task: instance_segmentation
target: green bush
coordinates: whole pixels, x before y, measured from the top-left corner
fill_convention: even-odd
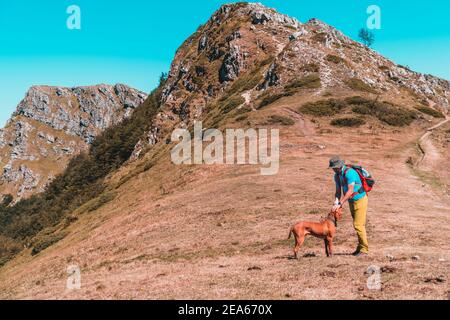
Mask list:
[[[295,122],[293,119],[283,116],[277,115],[273,115],[268,119],[267,123],[271,125],[278,124],[280,124],[286,126],[291,126],[295,124]]]
[[[327,33],[325,32],[318,32],[320,33],[316,33],[312,38],[314,41],[325,44],[327,39]]]
[[[296,80],[292,82],[285,86],[285,90],[302,89],[311,88],[320,88],[321,86],[321,81],[319,75],[315,74],[312,74]]]
[[[13,239],[0,235],[0,266],[4,265],[4,264],[22,250],[22,246],[16,241]]]
[[[7,194],[3,196],[3,199],[1,204],[0,205],[6,207],[7,207],[12,203],[14,199],[12,195],[11,194]]]
[[[421,106],[415,108],[422,113],[429,115],[435,118],[445,118],[444,114],[436,110],[429,107]]]
[[[108,192],[102,194],[98,197],[92,200],[85,204],[85,207],[82,209],[85,209],[84,212],[91,212],[96,210],[115,199],[115,198],[117,194],[114,192]]]
[[[221,109],[224,113],[228,113],[230,112],[239,106],[245,103],[245,99],[241,96],[233,96],[224,101],[222,107],[221,105]]]
[[[306,64],[300,67],[300,70],[303,72],[318,73],[320,70],[320,66],[316,63],[308,63],[310,64]]]
[[[65,233],[57,233],[55,234],[51,234],[45,237],[34,244],[31,254],[34,256],[35,255],[55,244],[63,239],[66,235]]]
[[[245,115],[241,115],[235,118],[237,119],[234,119],[238,122],[244,121],[248,119],[248,115],[244,114]]]
[[[353,96],[355,97],[350,97],[345,99],[345,102],[352,105],[369,105],[375,102],[373,101],[375,100],[371,100],[360,96]]]
[[[393,126],[404,126],[409,125],[417,118],[417,114],[413,111],[402,108],[394,105],[388,102],[367,101],[361,100],[361,104],[357,105],[354,102],[354,108],[353,106],[352,111],[359,114],[375,116],[377,118],[381,121]]]
[[[259,83],[263,81],[263,77],[262,73],[260,69],[257,70],[252,72],[248,73],[239,77],[238,79],[234,81],[224,98],[225,99],[230,96],[238,94],[252,89],[256,87]]]
[[[377,113],[377,118],[381,121],[393,126],[400,126],[398,127],[410,125],[417,118],[417,114],[414,112],[403,108],[395,107],[391,105],[387,104],[380,104]]]
[[[352,78],[350,79],[349,79],[345,82],[348,87],[355,90],[360,91],[371,93],[377,93],[377,91],[369,85],[364,82],[360,79],[356,78]]]
[[[353,112],[358,114],[365,115],[376,115],[374,111],[375,110],[372,110],[371,106],[367,105],[357,105],[352,108],[352,110]]]
[[[264,95],[262,99],[257,108],[257,109],[261,109],[279,100],[284,97],[292,95],[292,93],[290,92],[283,92],[285,93],[272,94],[268,94]]]
[[[327,116],[332,116],[337,114],[341,111],[347,106],[345,102],[340,100],[332,99],[327,100],[321,100],[314,102],[310,102],[305,104],[298,109],[302,113],[320,117]]]
[[[345,118],[336,119],[332,121],[331,120],[331,125],[341,127],[358,127],[365,124],[365,122],[363,119],[357,118],[347,117]]]
[[[345,63],[345,60],[344,59],[340,57],[335,55],[330,54],[326,56],[326,60],[335,64],[338,64]]]

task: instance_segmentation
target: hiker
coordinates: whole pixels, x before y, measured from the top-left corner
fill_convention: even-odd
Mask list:
[[[353,256],[359,257],[368,255],[369,251],[369,246],[366,231],[366,226],[368,203],[368,197],[363,187],[362,181],[357,171],[350,166],[346,166],[344,161],[338,156],[331,158],[329,167],[335,172],[334,179],[336,187],[336,192],[335,194],[336,200],[333,207],[333,212],[339,209],[348,201],[354,223],[354,227],[358,236],[359,244]]]

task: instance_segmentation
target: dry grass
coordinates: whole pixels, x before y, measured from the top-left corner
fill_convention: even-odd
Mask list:
[[[118,299],[244,299],[446,299],[447,284],[428,283],[425,279],[446,275],[449,248],[447,237],[449,230],[448,197],[437,197],[410,173],[404,159],[410,151],[409,146],[420,134],[420,128],[415,127],[395,133],[387,129],[375,135],[355,135],[345,131],[335,136],[316,134],[305,136],[298,133],[310,133],[308,128],[299,124],[283,128],[281,140],[281,167],[278,175],[264,178],[254,166],[209,166],[173,166],[166,157],[159,158],[150,169],[134,176],[119,186],[117,197],[91,213],[82,215],[67,230],[69,235],[33,258],[23,254],[0,270],[0,294],[1,298]],[[292,243],[286,240],[289,227],[298,220],[318,220],[326,214],[331,191],[330,174],[324,169],[330,154],[341,153],[343,143],[347,146],[343,156],[351,162],[363,162],[381,182],[370,196],[369,235],[372,253],[368,258],[358,260],[345,254],[353,251],[356,240],[348,210],[339,226],[336,241],[336,257],[329,259],[324,257],[322,240],[307,238],[300,261],[290,260]],[[82,289],[78,291],[65,291],[66,269],[69,264],[79,265],[82,270]],[[383,291],[371,291],[366,288],[367,277],[365,273],[370,265],[378,265],[382,270]],[[120,176],[110,181],[116,181],[150,160],[151,154],[129,168],[122,169]],[[326,149],[315,148],[318,144],[325,145]],[[421,260],[411,260],[417,254]],[[387,253],[395,257],[389,261]],[[161,194],[161,184],[166,192]]]

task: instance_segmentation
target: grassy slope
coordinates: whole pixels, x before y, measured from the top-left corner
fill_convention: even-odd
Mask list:
[[[449,266],[449,198],[412,176],[405,162],[412,151],[412,147],[425,128],[416,124],[406,130],[387,127],[373,121],[358,130],[357,136],[347,130],[330,127],[328,119],[310,121],[295,112],[302,98],[290,97],[252,115],[249,120],[256,127],[274,113],[292,117],[297,122],[292,126],[282,127],[281,166],[279,174],[273,177],[261,177],[257,167],[216,166],[212,167],[173,166],[164,150],[158,150],[136,163],[123,167],[114,175],[109,177],[107,188],[116,192],[116,198],[93,212],[79,214],[78,221],[69,227],[70,233],[65,239],[33,258],[26,252],[0,270],[0,297],[5,298],[97,298],[153,299],[164,298],[292,298],[297,299],[320,298],[330,299],[401,298],[424,298],[447,299],[448,286],[424,282],[428,278],[445,277]],[[317,239],[308,239],[302,252],[320,255],[295,261],[289,259],[292,244],[286,240],[289,226],[299,219],[317,220],[328,212],[333,187],[330,174],[326,169],[328,156],[339,152],[349,161],[362,162],[372,170],[378,181],[377,187],[371,196],[368,227],[372,250],[371,258],[357,260],[344,254],[353,250],[356,242],[348,211],[339,227],[336,243],[337,256],[330,260],[323,257],[323,244]],[[73,263],[82,268],[82,290],[69,292],[65,290],[66,268]],[[382,292],[367,290],[365,272],[370,265],[384,267]],[[394,262],[386,259],[387,253],[395,256]],[[410,258],[416,255],[421,257],[417,262]],[[163,146],[166,152],[171,147]]]

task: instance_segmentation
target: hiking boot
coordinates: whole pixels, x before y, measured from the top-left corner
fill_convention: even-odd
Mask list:
[[[352,255],[355,257],[367,257],[368,255],[368,253],[363,252],[359,252]]]
[[[356,251],[351,254],[353,256],[358,256],[361,252],[358,248]]]

